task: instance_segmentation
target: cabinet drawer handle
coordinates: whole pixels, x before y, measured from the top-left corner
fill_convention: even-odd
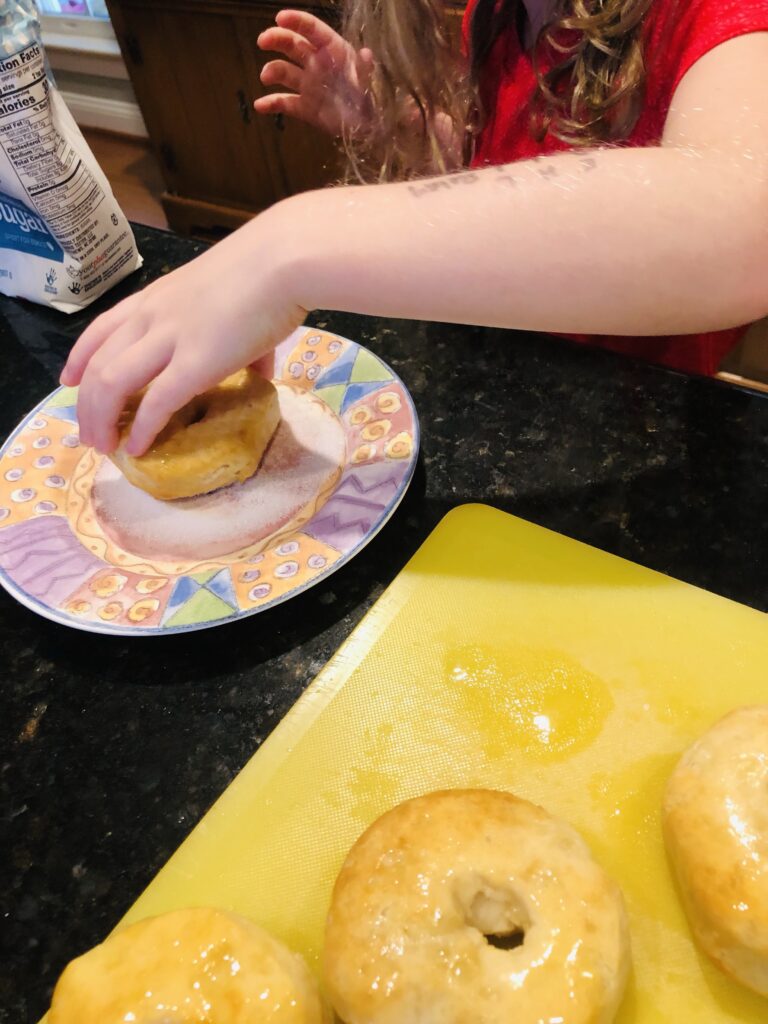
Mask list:
[[[175,152],[168,142],[161,143],[159,148],[162,161],[168,171],[172,173],[178,170]]]
[[[142,49],[136,36],[129,32],[124,38],[124,48],[127,55],[133,64],[138,66],[142,66],[144,62]]]
[[[241,88],[237,93],[240,115],[244,124],[249,124],[251,119],[250,108],[246,98],[245,92]]]

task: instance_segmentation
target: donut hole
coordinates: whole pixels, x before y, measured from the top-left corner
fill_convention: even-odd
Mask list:
[[[207,410],[201,406],[194,409],[191,417],[189,421],[188,425],[192,425],[200,422],[204,419]]]
[[[216,419],[222,412],[221,408],[212,404],[208,395],[204,393],[197,396],[176,412],[157,438],[153,447],[173,444],[177,453],[193,451],[210,442],[220,428]]]
[[[204,396],[198,396],[189,402],[176,413],[176,429],[185,429],[204,420],[209,410],[209,403],[205,401]]]
[[[515,949],[523,945],[525,938],[525,933],[522,929],[510,933],[501,935],[487,934],[483,936],[487,943],[495,948],[506,951]]]
[[[488,945],[506,951],[517,949],[524,944],[527,931],[531,926],[531,920],[523,899],[513,889],[503,889],[487,883],[473,886],[458,896],[467,925],[479,931]]]

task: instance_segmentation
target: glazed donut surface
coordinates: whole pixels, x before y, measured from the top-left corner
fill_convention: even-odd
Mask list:
[[[326,927],[324,973],[330,1001],[345,1024],[538,1024],[555,1020],[564,1024],[609,1024],[622,998],[629,966],[628,926],[621,893],[592,858],[586,844],[572,828],[531,803],[504,792],[484,790],[452,790],[408,800],[382,816],[361,836],[347,857],[335,885]]]
[[[254,474],[279,423],[280,411],[276,388],[250,368],[231,375],[215,387],[197,396],[175,413],[144,455],[135,458],[125,453],[124,446],[142,395],[133,396],[126,406],[119,423],[120,443],[111,458],[130,482],[158,499],[172,500],[205,494],[238,481],[244,481]]]
[[[302,959],[248,919],[213,909],[198,908],[175,911],[139,922],[120,931],[69,964],[56,985],[48,1018],[49,1024],[171,1024],[327,1024],[330,1019],[323,1006],[314,980]]]
[[[736,709],[718,722],[685,752],[669,780],[664,800],[663,817],[665,841],[691,928],[700,946],[721,969],[746,986],[768,997],[768,705]]]

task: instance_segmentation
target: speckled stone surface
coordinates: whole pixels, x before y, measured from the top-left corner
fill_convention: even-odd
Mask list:
[[[2,948],[0,952],[0,1022],[36,1021],[45,1009],[55,980],[66,961],[103,937],[277,723],[420,543],[452,506],[481,501],[763,610],[768,609],[768,398],[547,338],[503,331],[315,314],[313,320],[371,347],[395,368],[412,392],[422,421],[422,457],[413,485],[396,516],[363,553],[316,589],[270,612],[212,631],[164,638],[126,640],[81,634],[38,618],[0,591],[0,729],[2,745]],[[5,437],[29,408],[52,389],[71,342],[98,311],[145,282],[192,257],[199,247],[167,233],[139,228],[138,239],[146,267],[96,306],[71,319],[15,300],[0,299],[1,435]]]

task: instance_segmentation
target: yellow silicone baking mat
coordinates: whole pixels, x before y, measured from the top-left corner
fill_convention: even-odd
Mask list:
[[[634,969],[620,1023],[674,1024],[766,1021],[768,1004],[719,974],[695,951],[671,881],[659,831],[659,806],[665,781],[683,748],[731,707],[767,699],[768,620],[761,614],[486,507],[465,505],[448,515],[273,734],[130,910],[125,922],[174,908],[204,904],[239,910],[273,931],[319,967],[324,918],[334,877],[349,846],[373,818],[402,799],[439,787],[482,786],[506,788],[543,805],[581,830],[598,859],[622,884],[631,917]]]

